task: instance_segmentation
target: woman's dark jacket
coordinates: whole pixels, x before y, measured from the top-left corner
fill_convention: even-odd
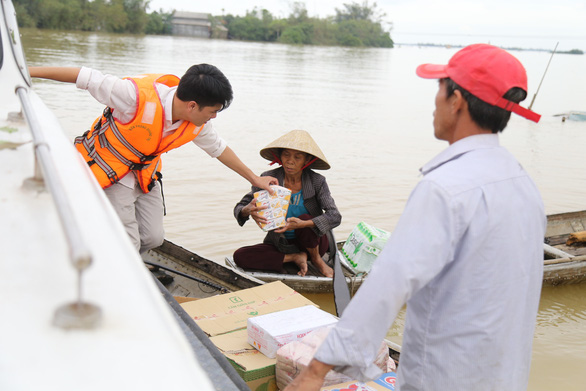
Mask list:
[[[310,215],[315,216],[312,220],[316,226],[311,228],[319,236],[325,235],[327,232],[340,225],[341,221],[341,216],[335,204],[324,176],[307,168],[302,171],[302,192],[304,200],[304,205]],[[289,244],[284,235],[269,230],[263,242],[274,245],[279,251],[286,254],[291,253],[296,253],[300,251],[295,245]],[[254,199],[253,194],[261,189],[253,186],[251,191],[244,196],[234,209],[234,214],[240,226],[243,226],[249,217],[244,218],[240,216],[240,211]],[[261,176],[271,176],[277,179],[280,186],[283,186],[285,174],[283,167],[262,173]]]

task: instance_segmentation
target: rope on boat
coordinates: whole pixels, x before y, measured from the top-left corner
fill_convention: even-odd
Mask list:
[[[159,264],[144,260],[143,261],[145,264],[153,266],[173,273],[181,276],[198,282],[211,287],[223,293],[228,293],[229,291],[228,289],[219,285],[187,274]]]

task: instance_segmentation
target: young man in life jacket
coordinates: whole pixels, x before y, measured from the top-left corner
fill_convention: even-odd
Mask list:
[[[164,210],[161,187],[161,154],[191,141],[199,147],[247,180],[253,185],[271,191],[269,185],[278,183],[275,178],[257,176],[243,163],[214,129],[209,121],[232,102],[233,94],[229,81],[219,69],[209,64],[201,64],[190,67],[181,79],[174,75],[156,74],[146,74],[122,79],[85,67],[29,67],[30,76],[65,82],[75,83],[78,88],[87,90],[98,101],[108,107],[94,122],[90,130],[75,139],[75,146],[83,156],[117,212],[137,250],[142,253],[161,244],[164,238],[163,220]]]

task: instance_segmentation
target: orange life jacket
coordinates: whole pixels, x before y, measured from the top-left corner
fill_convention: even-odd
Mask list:
[[[126,123],[122,123],[112,116],[113,109],[107,106],[102,115],[95,120],[91,129],[75,139],[75,146],[84,157],[101,186],[106,188],[116,183],[127,174],[134,171],[143,192],[148,193],[154,185],[156,180],[161,179],[161,154],[191,141],[196,137],[203,128],[186,121],[170,135],[162,138],[165,118],[163,107],[154,83],[159,83],[172,87],[178,85],[180,79],[174,75],[148,74],[127,79],[134,81],[137,95],[137,108],[134,118]]]

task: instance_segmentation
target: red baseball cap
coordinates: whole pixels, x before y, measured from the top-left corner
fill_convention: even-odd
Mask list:
[[[462,49],[452,56],[447,65],[425,64],[418,66],[416,70],[417,75],[423,78],[436,79],[449,78],[476,97],[487,103],[515,113],[535,122],[539,122],[541,115],[538,114],[504,98],[503,95],[513,87],[518,87],[527,92],[527,77],[525,69],[518,59],[503,49],[487,44],[473,44]]]

